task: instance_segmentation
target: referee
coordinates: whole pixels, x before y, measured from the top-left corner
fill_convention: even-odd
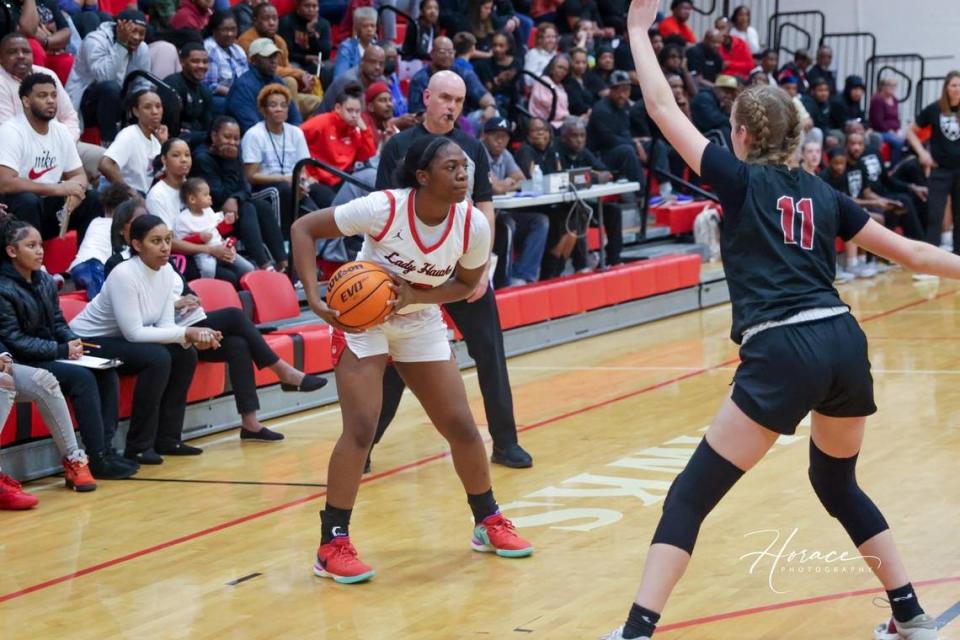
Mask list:
[[[444,305],[463,335],[469,354],[475,361],[489,429],[493,442],[492,462],[515,468],[532,467],[532,458],[518,443],[517,432],[499,317],[494,295],[487,278],[483,278],[479,287],[467,300]],[[463,80],[452,71],[439,71],[432,76],[424,93],[425,111],[423,123],[394,135],[383,147],[376,179],[376,190],[398,188],[394,173],[402,165],[405,152],[417,138],[430,135],[441,135],[451,138],[462,148],[468,157],[471,198],[475,207],[486,215],[492,232],[494,228],[494,213],[487,155],[480,141],[453,127],[463,108],[466,90]],[[384,375],[383,402],[374,445],[380,440],[396,413],[405,385],[395,368],[390,365]]]

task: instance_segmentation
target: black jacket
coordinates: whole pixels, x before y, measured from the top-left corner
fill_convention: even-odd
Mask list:
[[[67,357],[69,351],[68,342],[78,338],[69,328],[60,308],[56,284],[50,275],[42,271],[35,272],[31,283],[26,282],[8,260],[0,266],[0,339],[15,360],[26,363],[47,362]]]
[[[251,187],[244,177],[241,157],[230,159],[214,155],[206,144],[194,150],[191,176],[204,178],[208,183],[213,201],[214,210],[220,210],[227,199],[231,197],[237,198],[241,203],[249,199],[251,192]]]

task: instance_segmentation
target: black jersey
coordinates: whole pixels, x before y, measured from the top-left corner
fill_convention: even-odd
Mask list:
[[[724,213],[721,237],[721,254],[733,309],[732,339],[739,344],[746,329],[767,322],[783,320],[803,310],[844,306],[833,284],[835,273],[835,238],[851,239],[870,219],[861,208],[818,178],[800,169],[791,170],[781,166],[743,163],[723,148],[711,143],[705,150],[701,168],[702,177],[713,186],[720,198]]]

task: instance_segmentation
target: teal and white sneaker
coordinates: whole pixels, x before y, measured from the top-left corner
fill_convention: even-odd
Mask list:
[[[475,527],[471,543],[472,548],[479,552],[492,552],[499,556],[509,558],[517,558],[531,556],[534,550],[532,544],[518,535],[512,523],[499,512],[486,518]]]
[[[927,614],[921,614],[907,622],[898,622],[892,616],[888,622],[877,626],[874,631],[874,640],[939,640],[936,620]]]

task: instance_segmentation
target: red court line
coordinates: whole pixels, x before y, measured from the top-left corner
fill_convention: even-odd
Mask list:
[[[843,592],[799,599],[702,617],[665,625],[657,628],[658,634],[680,629],[726,620],[744,617],[766,612],[774,611],[860,596],[885,593],[883,589],[879,587],[853,591]],[[951,583],[960,582],[960,576],[914,581],[913,587],[920,587]]]
[[[0,595],[0,603],[17,598],[169,548],[290,508],[306,503],[326,495],[326,490],[237,518],[161,543],[30,586],[20,590]],[[630,398],[680,382],[737,362],[737,357],[715,365],[691,372],[630,392],[602,401],[588,405],[518,428],[518,432],[535,429]],[[362,484],[393,475],[448,457],[451,452],[445,451],[363,478]],[[867,322],[891,315],[902,310],[954,294],[957,290],[949,290],[930,298],[910,302],[880,313],[863,318],[859,322]]]

